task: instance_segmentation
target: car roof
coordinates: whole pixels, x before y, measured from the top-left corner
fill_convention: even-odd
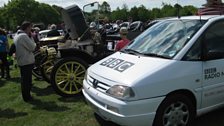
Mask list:
[[[179,18],[177,17],[172,18],[168,18],[167,20],[171,20],[182,19],[195,19],[198,20],[196,19],[201,20],[199,19],[204,20],[208,20],[214,18],[224,17],[224,16],[216,15],[196,15],[192,16],[183,16]]]
[[[48,30],[43,30],[39,31],[40,35],[42,33],[47,33],[52,30],[46,29]],[[63,32],[63,31],[64,30],[60,29],[56,31]]]
[[[39,31],[39,33],[46,33],[50,31],[51,30],[43,30]]]

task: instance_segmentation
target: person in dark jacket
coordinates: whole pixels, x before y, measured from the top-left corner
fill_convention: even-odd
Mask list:
[[[10,78],[9,69],[9,64],[7,60],[7,55],[9,48],[8,39],[7,41],[7,36],[4,30],[0,28],[0,59],[2,63],[1,66],[1,78],[8,78],[6,79]],[[6,77],[5,75],[6,72]]]
[[[60,36],[60,34],[58,30],[57,29],[56,25],[54,24],[52,24],[50,28],[51,30],[47,33],[47,37],[49,37]]]

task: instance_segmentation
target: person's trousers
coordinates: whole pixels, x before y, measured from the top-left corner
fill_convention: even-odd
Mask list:
[[[28,65],[20,66],[21,82],[21,86],[22,96],[24,101],[28,101],[32,98],[30,93],[32,86],[32,70],[34,66],[34,64],[30,64]]]
[[[1,69],[1,77],[4,78],[5,76],[5,71],[6,73],[6,77],[9,78],[10,77],[9,70],[9,64],[7,60],[7,52],[0,52],[0,59],[2,60]]]

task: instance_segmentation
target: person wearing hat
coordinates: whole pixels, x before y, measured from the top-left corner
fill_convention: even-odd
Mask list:
[[[32,98],[30,92],[30,91],[32,87],[32,68],[33,70],[35,60],[33,52],[35,50],[36,46],[36,44],[33,39],[31,35],[32,24],[30,22],[26,21],[24,21],[21,26],[19,31],[17,33],[14,38],[14,41],[16,49],[15,55],[16,54],[17,63],[20,69],[21,79],[21,88],[23,100],[26,102],[27,102],[33,99]]]
[[[121,38],[120,42],[119,40],[117,44],[116,43],[115,51],[119,51],[120,50],[125,46],[128,44],[129,44],[130,40],[127,39],[127,37],[128,31],[126,27],[121,27],[120,31],[119,31]]]

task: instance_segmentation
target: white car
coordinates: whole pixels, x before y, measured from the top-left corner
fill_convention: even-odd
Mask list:
[[[191,123],[194,117],[223,106],[224,100],[224,16],[194,16],[166,19],[155,24],[140,35],[131,43],[122,50],[113,54],[94,64],[88,68],[83,84],[83,94],[96,113],[105,119],[109,120],[121,125],[132,126],[185,126]]]
[[[49,31],[52,31],[48,29],[46,30],[39,31],[40,40],[44,38],[47,38],[47,35]],[[64,36],[65,34],[63,30],[58,30],[58,31],[60,34],[60,36]]]

